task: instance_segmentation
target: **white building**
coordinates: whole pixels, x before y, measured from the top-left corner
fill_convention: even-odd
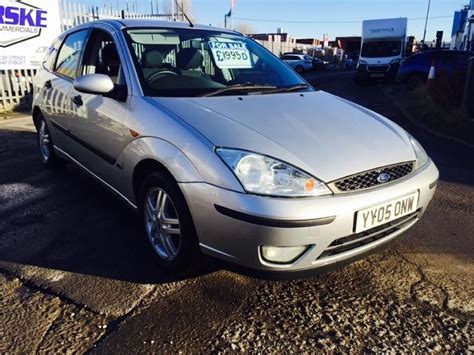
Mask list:
[[[451,49],[455,49],[466,50],[474,51],[474,0],[471,0],[471,4],[464,9],[460,11],[455,12],[454,17],[452,35],[451,45]]]

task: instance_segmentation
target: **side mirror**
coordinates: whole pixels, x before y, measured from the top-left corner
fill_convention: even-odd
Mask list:
[[[114,84],[109,76],[102,74],[88,74],[77,77],[74,82],[74,88],[78,91],[84,93],[92,94],[103,95],[111,93],[114,89]]]

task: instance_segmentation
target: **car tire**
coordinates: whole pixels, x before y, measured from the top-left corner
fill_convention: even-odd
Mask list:
[[[145,235],[149,241],[155,253],[157,263],[171,273],[179,275],[187,274],[199,264],[201,255],[198,240],[190,212],[184,197],[177,184],[171,176],[162,172],[154,172],[144,178],[139,191],[139,211]]]
[[[37,137],[38,147],[40,155],[41,160],[44,165],[49,168],[55,168],[63,166],[67,162],[59,157],[55,153],[53,141],[50,133],[48,125],[44,117],[40,114],[37,118]]]
[[[304,67],[300,65],[297,65],[295,69],[296,72],[300,74],[302,74],[304,71]]]

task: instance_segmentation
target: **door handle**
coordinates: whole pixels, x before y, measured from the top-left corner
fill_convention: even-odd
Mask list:
[[[52,87],[52,85],[51,80],[48,80],[44,83],[44,87],[47,89],[51,89]]]
[[[74,103],[78,106],[82,106],[83,104],[83,103],[82,99],[80,95],[79,95],[72,97],[73,104]]]

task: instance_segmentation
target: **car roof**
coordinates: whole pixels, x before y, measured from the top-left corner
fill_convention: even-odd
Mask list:
[[[216,31],[242,35],[242,34],[236,31],[221,28],[207,25],[195,24],[194,23],[192,27],[188,22],[174,21],[163,21],[151,19],[109,19],[105,20],[98,20],[89,22],[75,27],[67,31],[68,32],[76,30],[82,28],[87,28],[95,24],[105,24],[110,26],[117,30],[121,30],[125,28],[153,27],[160,28],[180,28],[194,30],[201,30]]]
[[[437,54],[445,54],[449,53],[464,54],[471,56],[474,56],[474,52],[458,50],[433,50],[431,51],[427,51],[413,54],[413,56],[427,56]]]

